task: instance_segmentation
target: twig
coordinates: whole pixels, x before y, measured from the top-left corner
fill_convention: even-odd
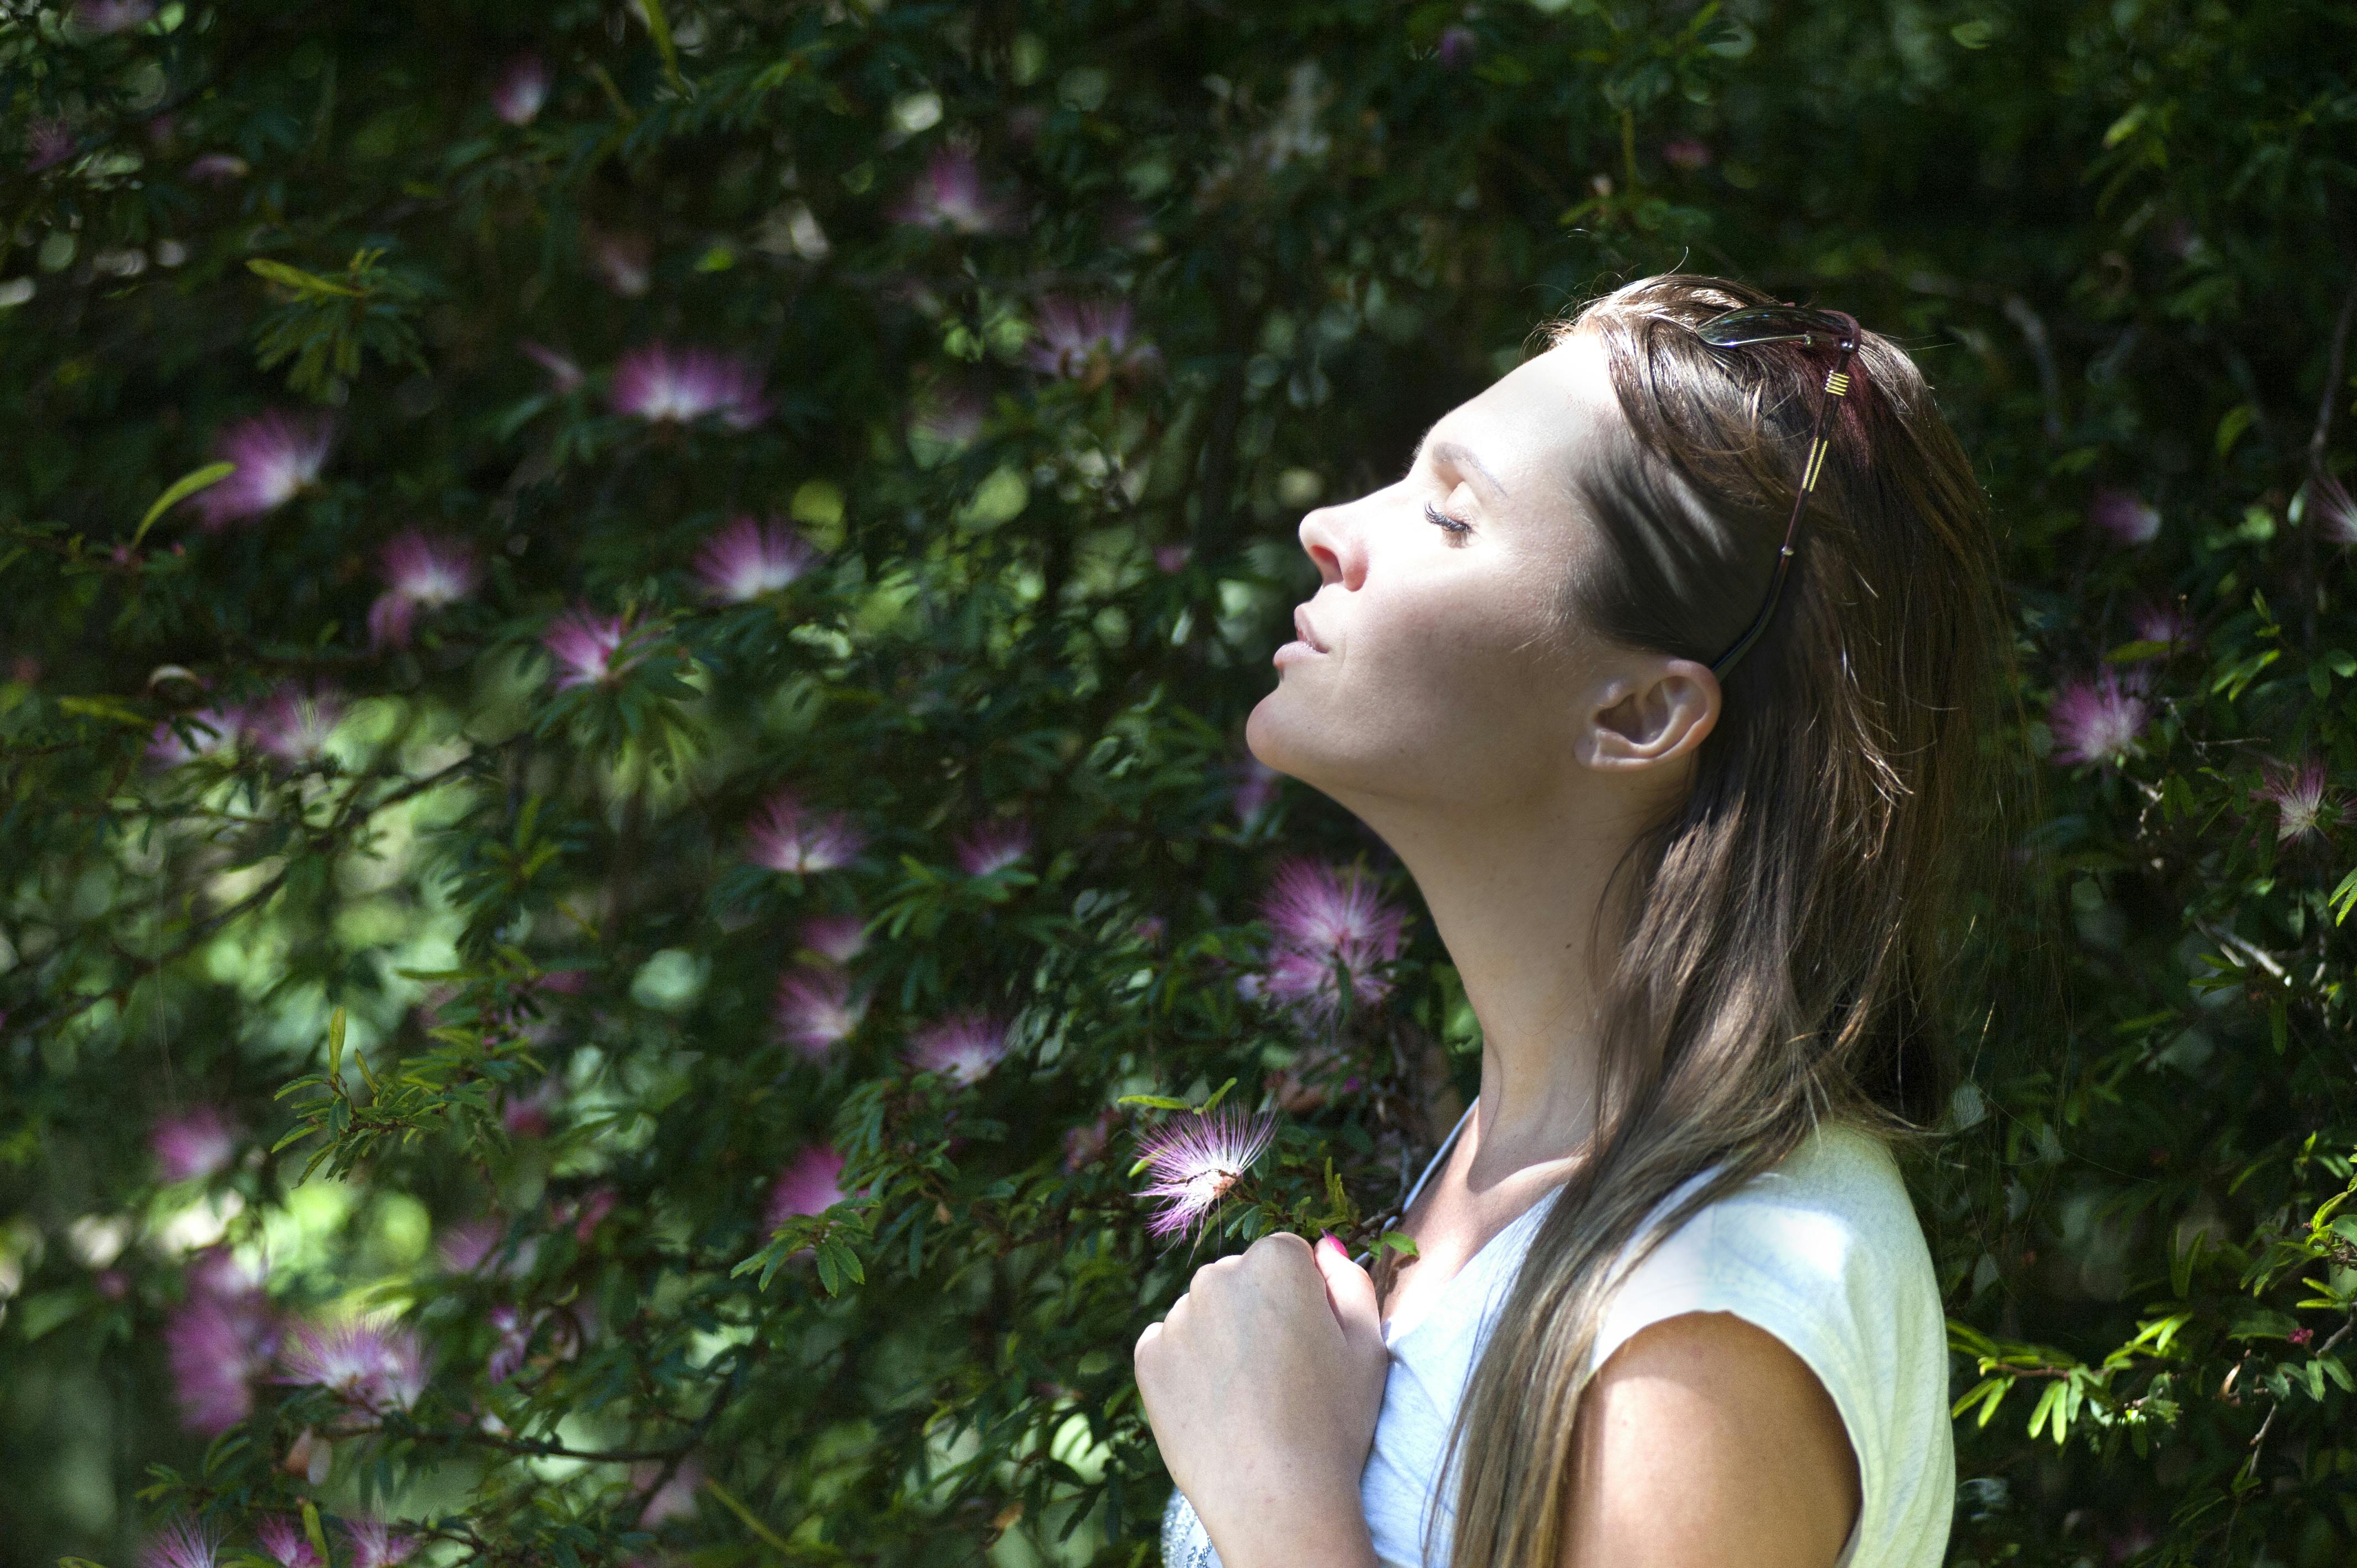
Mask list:
[[[2065,422],[2061,381],[2045,322],[2019,294],[2007,294],[2002,304],[2003,314],[2022,332],[2036,365],[2044,405],[2043,429],[2050,442],[2061,440]]]

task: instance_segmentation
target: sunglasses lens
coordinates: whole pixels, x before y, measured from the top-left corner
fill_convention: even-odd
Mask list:
[[[1791,306],[1762,306],[1732,311],[1701,323],[1695,329],[1706,342],[1717,347],[1737,347],[1767,342],[1806,340],[1827,336],[1838,340],[1846,330],[1841,321],[1818,312]]]

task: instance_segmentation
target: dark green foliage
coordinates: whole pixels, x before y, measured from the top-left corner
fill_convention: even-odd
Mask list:
[[[1259,896],[1286,854],[1400,873],[1356,824],[1297,785],[1252,810],[1239,732],[1311,570],[1291,532],[1305,506],[1388,481],[1430,420],[1515,362],[1542,317],[1626,277],[1689,265],[1846,309],[1914,349],[1977,461],[2002,521],[2030,718],[1992,760],[2022,813],[2018,904],[1987,912],[1950,1136],[1917,1172],[1954,1318],[1962,1491],[1953,1562],[2336,1564],[2357,1561],[2357,1065],[2348,994],[2357,639],[2348,556],[2357,16],[2323,3],[1324,4],[326,5],[5,7],[0,33],[0,1563],[127,1563],[156,1520],[198,1514],[244,1551],[274,1513],[350,1562],[343,1519],[397,1516],[447,1563],[1141,1563],[1168,1489],[1129,1381],[1128,1348],[1202,1258],[1276,1223],[1336,1226],[1372,1246],[1477,1047],[1447,955],[1415,925],[1385,997],[1321,1031],[1253,1001]],[[245,1306],[279,1323],[399,1310],[431,1375],[374,1410],[253,1364],[244,1420],[181,1426],[186,1356],[215,1232],[268,1271]],[[1234,1103],[1296,1110],[1214,1236],[1191,1251],[1147,1239],[1135,1136],[1226,1086]],[[779,1037],[772,997],[825,915],[864,922],[857,1027],[822,1058]],[[247,516],[217,441],[266,413],[333,421],[316,476]],[[633,354],[737,356],[755,376],[698,418],[647,419],[616,405]],[[790,525],[813,554],[792,582],[731,602],[702,586],[698,551],[739,516]],[[865,835],[849,865],[779,872],[747,853],[780,791]],[[385,550],[411,530],[471,553],[475,582],[387,607]],[[808,1144],[832,1142],[856,1201],[769,1227],[770,1185]],[[972,1081],[903,1060],[930,1027],[968,1012],[1006,1026],[1006,1056]],[[1043,365],[1060,300],[1128,306],[1134,340]],[[211,1106],[233,1140],[166,1182],[150,1130]],[[995,822],[1028,828],[1028,855],[977,873],[956,842]],[[980,171],[916,222],[904,203],[953,145]],[[493,99],[523,53],[545,62],[546,102],[502,119]],[[573,685],[544,641],[569,617],[595,656]],[[2103,745],[2085,716],[2134,701],[2142,723]]]

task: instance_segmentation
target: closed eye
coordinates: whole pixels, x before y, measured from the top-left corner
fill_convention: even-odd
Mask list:
[[[1426,520],[1448,532],[1452,545],[1461,542],[1472,531],[1472,524],[1441,511],[1427,500],[1423,508]]]

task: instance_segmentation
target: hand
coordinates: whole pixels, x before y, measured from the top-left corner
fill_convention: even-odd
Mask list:
[[[1227,1567],[1373,1560],[1357,1490],[1381,1407],[1388,1362],[1372,1282],[1330,1237],[1313,1249],[1297,1235],[1265,1236],[1243,1253],[1205,1265],[1162,1322],[1146,1328],[1135,1348],[1135,1370],[1146,1413],[1168,1468],[1194,1507]]]

